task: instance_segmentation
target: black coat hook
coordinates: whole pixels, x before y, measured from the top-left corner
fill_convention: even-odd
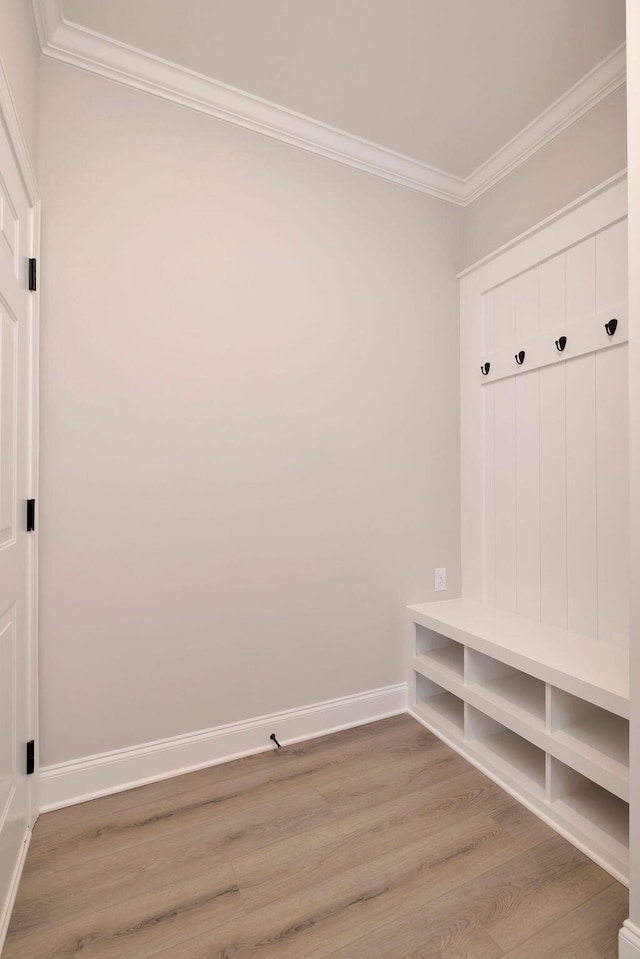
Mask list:
[[[488,375],[490,368],[491,364],[488,361],[481,365],[481,371],[484,376]]]
[[[609,336],[613,336],[615,333],[617,328],[618,322],[617,318],[613,318],[606,323],[605,324],[605,330]]]
[[[524,361],[525,357],[525,351],[522,349],[519,353],[515,354],[516,363],[519,365],[522,365]]]
[[[564,335],[557,340],[555,342],[556,347],[559,352],[563,352],[566,346],[567,341],[567,337]]]

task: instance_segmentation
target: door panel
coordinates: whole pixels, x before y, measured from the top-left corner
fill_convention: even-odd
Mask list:
[[[15,708],[15,611],[13,607],[0,619],[0,729],[13,731]],[[0,810],[4,813],[10,799],[15,777],[15,750],[12,746],[14,735],[0,737]]]
[[[32,253],[33,212],[3,127],[0,121],[0,945],[28,831],[32,823],[31,778],[26,776],[26,744],[32,736],[31,703],[31,565],[34,535],[26,533],[26,500],[33,495],[31,443],[33,413],[32,397],[34,298],[28,290],[28,261]]]
[[[15,491],[16,469],[16,425],[15,421],[17,368],[15,322],[3,311],[0,303],[0,548],[15,539],[16,502]]]

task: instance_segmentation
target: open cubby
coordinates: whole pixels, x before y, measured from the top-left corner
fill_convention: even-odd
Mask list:
[[[578,751],[608,765],[613,763],[628,771],[629,757],[629,725],[626,719],[557,688],[551,688],[550,721],[551,733],[557,740],[569,744]]]
[[[487,759],[511,779],[521,781],[528,791],[542,798],[545,790],[545,752],[474,707],[469,707],[468,714],[467,738]]]
[[[467,682],[488,701],[504,708],[540,729],[545,728],[545,683],[538,679],[499,660],[474,650],[469,650]]]
[[[464,671],[464,646],[459,643],[420,625],[416,624],[415,629],[415,655],[425,666],[431,666],[450,674],[459,681],[463,681]]]
[[[416,708],[426,721],[434,723],[447,733],[462,736],[464,725],[464,701],[420,674],[415,673],[416,687]]]
[[[628,861],[629,821],[629,806],[626,802],[558,760],[552,758],[550,772],[550,790],[551,808],[559,818],[582,834],[591,836],[593,844],[623,868]]]

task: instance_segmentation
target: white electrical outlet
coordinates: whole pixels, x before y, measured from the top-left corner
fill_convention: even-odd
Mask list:
[[[446,576],[447,572],[446,568],[435,568],[434,587],[434,591],[446,591]]]

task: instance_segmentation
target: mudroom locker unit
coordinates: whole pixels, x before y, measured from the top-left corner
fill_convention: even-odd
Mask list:
[[[461,406],[462,598],[408,607],[409,703],[413,715],[624,883],[629,883],[629,552],[627,207],[626,178],[622,175],[461,275]]]
[[[25,545],[14,630],[0,628],[0,710],[12,739],[0,752],[0,794],[17,797],[0,824],[0,949],[91,938],[94,913],[111,907],[89,881],[83,915],[45,915],[50,892],[21,871],[44,850],[53,886],[62,889],[66,836],[52,840],[58,820],[80,830],[90,799],[124,811],[128,791],[141,786],[164,803],[175,777],[260,752],[292,763],[292,744],[380,720],[412,729],[400,755],[427,765],[432,747],[475,795],[486,789],[559,853],[560,877],[542,856],[524,861],[540,923],[548,924],[549,954],[568,949],[544,901],[563,907],[584,943],[606,911],[608,956],[619,933],[620,959],[640,958],[640,643],[640,270],[640,43],[640,2],[618,0],[464,3],[410,0],[402,12],[386,2],[328,9],[279,2],[241,18],[234,3],[195,0],[189,18],[178,3],[152,10],[150,0],[8,0],[0,19],[0,252],[8,264],[0,301],[19,283],[22,307],[0,316],[1,474],[17,459],[28,482],[0,483],[7,538]],[[157,927],[144,917],[180,915],[180,883],[170,878],[137,924],[115,916],[114,938],[135,954]],[[476,858],[481,896],[494,863],[496,884],[519,882],[508,857],[522,850],[508,821],[497,853]],[[219,922],[200,899],[174,942],[191,942],[201,915],[215,928],[251,912],[240,881]],[[148,864],[141,852],[118,901],[142,900]],[[367,935],[386,922],[385,903],[358,893]],[[282,843],[294,836],[295,818],[277,798],[262,833],[268,850],[272,819],[283,822]],[[363,855],[404,909],[405,891],[364,842]],[[430,872],[409,819],[401,824],[416,865],[415,889]],[[291,943],[286,919],[256,926],[255,942]],[[454,787],[435,798],[467,824],[475,814]],[[10,414],[18,355],[25,397],[18,439]],[[566,865],[574,860],[611,894],[598,901]],[[311,904],[294,924],[331,944]],[[29,311],[30,363],[12,324]],[[509,915],[522,945],[532,935],[518,913],[523,892]],[[442,852],[461,889],[473,869]],[[414,901],[428,923],[435,883]],[[31,928],[30,901],[43,903],[41,930]],[[479,817],[460,849],[492,825]],[[303,776],[309,810],[322,804]],[[404,853],[390,832],[385,839],[405,868]],[[355,789],[380,797],[351,771]],[[376,770],[375,742],[361,751]]]

